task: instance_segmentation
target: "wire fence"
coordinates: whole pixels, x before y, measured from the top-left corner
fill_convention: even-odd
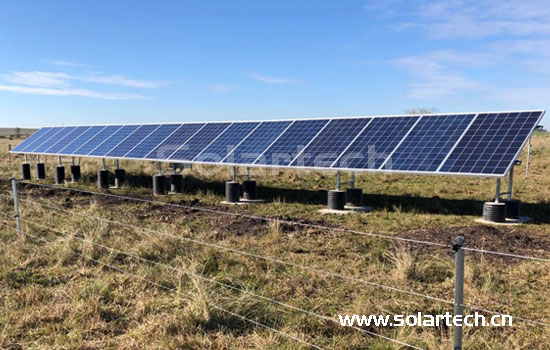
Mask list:
[[[340,322],[334,317],[329,316],[257,293],[195,273],[160,262],[148,259],[127,251],[118,249],[100,242],[80,237],[73,232],[55,229],[43,223],[20,217],[18,207],[20,201],[27,206],[38,206],[42,209],[97,221],[180,240],[210,248],[286,266],[366,285],[376,289],[417,297],[436,302],[454,306],[457,314],[457,306],[489,314],[504,314],[502,312],[465,303],[455,295],[454,300],[443,297],[422,293],[335,272],[270,256],[237,249],[218,244],[135,225],[63,208],[39,201],[29,196],[22,196],[22,191],[18,194],[17,189],[36,187],[114,198],[126,201],[167,206],[203,212],[210,214],[230,216],[315,229],[367,236],[379,239],[425,245],[432,247],[453,249],[455,254],[461,250],[540,262],[550,262],[550,259],[453,245],[410,239],[348,229],[252,215],[181,204],[176,204],[153,200],[37,183],[12,180],[13,188],[11,195],[1,193],[0,197],[12,202],[14,207],[16,227],[1,222],[4,226],[17,230],[21,234],[41,241],[47,244],[53,243],[43,237],[30,233],[36,231],[49,231],[60,237],[67,237],[105,249],[113,253],[120,254],[144,263],[187,275],[228,290],[244,294],[256,299],[271,303],[277,306],[312,317],[322,322],[328,322],[340,327]],[[282,331],[260,322],[210,303],[212,308],[239,318],[251,324],[261,327],[312,348],[319,349],[323,348],[303,338]],[[182,294],[182,292],[136,275],[73,250],[75,254],[119,272],[144,281],[168,291]],[[395,344],[413,349],[424,349],[367,329],[353,326],[348,328],[365,335],[376,337]],[[550,327],[550,323],[519,316],[510,315],[515,319],[540,327]],[[455,328],[455,332],[462,333],[462,329]],[[22,230],[21,223],[27,227]],[[455,288],[464,286],[458,286],[455,281]],[[9,181],[1,178],[2,182]],[[17,183],[24,185],[18,187]]]

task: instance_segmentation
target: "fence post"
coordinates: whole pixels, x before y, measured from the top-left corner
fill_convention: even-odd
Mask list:
[[[14,204],[14,215],[16,223],[16,229],[18,234],[21,235],[21,225],[20,218],[19,205],[19,201],[17,187],[17,182],[14,176],[10,180],[12,184],[12,188]]]
[[[465,239],[463,236],[457,236],[452,248],[455,253],[455,283],[454,306],[454,316],[462,316],[463,312],[464,284],[464,252],[463,247]],[[453,330],[453,350],[462,350],[462,325],[460,326],[454,325]]]

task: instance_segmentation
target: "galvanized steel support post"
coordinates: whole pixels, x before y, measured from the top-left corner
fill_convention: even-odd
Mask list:
[[[501,182],[501,180],[499,177],[496,181],[496,187],[495,198],[495,202],[498,203],[500,202]]]
[[[453,244],[453,250],[455,253],[455,282],[454,305],[454,313],[455,321],[458,317],[462,318],[463,313],[464,291],[464,252],[463,247],[465,239],[463,236],[458,236]],[[453,332],[453,350],[462,350],[462,335],[463,332],[462,321],[460,325],[454,325]]]
[[[13,177],[10,179],[12,184],[12,189],[14,204],[14,216],[16,223],[16,229],[18,234],[21,235],[21,223],[20,219],[19,202],[17,186],[17,182],[15,178]]]
[[[339,191],[341,187],[341,175],[340,171],[337,171],[336,178],[336,190]]]
[[[508,186],[507,199],[510,200],[512,199],[513,190],[514,172],[514,165],[512,165],[509,174]]]

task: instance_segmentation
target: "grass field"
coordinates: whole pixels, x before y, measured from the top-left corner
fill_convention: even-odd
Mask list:
[[[437,314],[452,310],[452,305],[375,287],[359,279],[451,300],[453,296],[453,254],[450,248],[407,243],[347,232],[238,217],[201,210],[206,209],[248,214],[433,242],[449,243],[458,235],[466,236],[466,246],[539,257],[550,257],[550,135],[539,133],[534,136],[530,177],[525,177],[525,162],[516,168],[515,196],[523,201],[523,214],[534,218],[532,223],[515,227],[488,227],[473,223],[481,214],[482,204],[494,196],[495,179],[406,176],[365,174],[357,177],[357,186],[364,189],[366,204],[373,207],[373,212],[343,216],[324,216],[316,212],[326,205],[326,190],[335,187],[334,173],[253,170],[252,175],[259,183],[259,194],[268,201],[261,205],[224,207],[218,203],[223,199],[224,181],[230,179],[229,169],[208,167],[208,174],[185,170],[185,194],[153,198],[159,201],[192,205],[192,209],[28,186],[20,188],[23,229],[43,240],[18,237],[13,229],[0,228],[0,349],[304,349],[308,347],[272,331],[242,320],[237,314],[327,349],[403,349],[407,347],[336,325],[257,297],[261,296],[332,318],[340,314]],[[550,322],[550,263],[466,252],[465,303],[530,319]],[[511,328],[465,328],[464,349],[549,349],[550,328],[516,320]],[[367,330],[424,349],[452,349],[452,329],[440,328],[371,328]],[[157,171],[155,163],[123,162],[130,186],[103,192],[151,199],[151,175]],[[98,192],[95,182],[100,161],[82,159],[83,182],[67,186]],[[15,157],[8,167],[7,139],[0,139],[0,177],[19,176],[20,157]],[[240,254],[228,249],[242,251],[331,272],[327,274]],[[14,225],[12,202],[1,196],[2,222]],[[44,183],[51,183],[56,159],[47,159],[48,178]],[[10,195],[8,183],[1,182],[0,194]],[[132,274],[137,278],[105,266],[105,263]],[[356,279],[339,278],[335,273]],[[42,203],[62,210],[46,208]]]

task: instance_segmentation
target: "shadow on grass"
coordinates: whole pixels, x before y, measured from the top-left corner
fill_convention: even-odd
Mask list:
[[[396,195],[370,194],[364,190],[363,203],[371,207],[375,210],[382,210],[431,214],[481,216],[484,200],[464,199],[447,199],[436,196],[432,197],[421,197],[409,195]],[[279,199],[285,202],[320,205],[327,205],[327,190],[294,189],[290,188],[271,186],[258,184],[258,196],[270,202]],[[225,182],[212,180],[208,181],[189,175],[184,175],[184,192],[189,193],[203,192],[208,191],[220,196],[225,196]],[[535,223],[550,223],[550,203],[545,202],[537,203],[522,203],[522,215],[533,217]],[[152,187],[152,177],[147,174],[126,174],[129,187]],[[97,175],[90,175],[87,179],[91,182],[97,181]],[[168,177],[166,183],[167,189],[170,185]],[[110,182],[114,182],[112,172]]]

